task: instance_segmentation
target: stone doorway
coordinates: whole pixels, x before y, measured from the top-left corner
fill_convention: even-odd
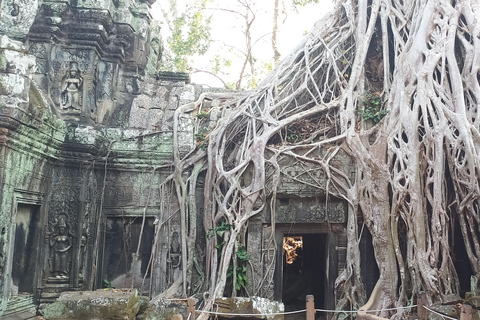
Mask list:
[[[142,294],[148,291],[150,287],[150,269],[148,269],[151,255],[155,230],[154,221],[153,217],[147,217],[142,231],[142,217],[108,217],[106,223],[103,258],[103,269],[101,278],[103,286],[112,286],[118,288],[137,288]],[[135,257],[138,246],[141,232],[143,232],[139,248],[139,256]]]
[[[313,223],[309,224],[276,224],[276,240],[278,246],[275,279],[275,297],[284,303],[286,312],[305,309],[305,295],[314,295],[316,309],[335,309],[335,301],[334,286],[335,280],[344,265],[343,251],[343,244],[345,236],[343,225],[337,224]],[[317,312],[316,319],[328,319],[328,315]],[[288,251],[296,247],[294,260]]]
[[[39,240],[39,206],[24,204],[18,204],[15,222],[14,243],[12,269],[12,290],[14,294],[18,292],[34,294],[35,288],[35,277],[37,261],[37,257]],[[4,232],[6,230],[1,230],[0,232]]]
[[[283,265],[283,283],[282,300],[287,311],[291,311],[304,309],[306,295],[314,295],[315,299],[316,308],[323,308],[323,303],[325,295],[325,270],[327,270],[326,247],[326,234],[299,234],[294,236],[285,236],[283,239],[284,254]]]

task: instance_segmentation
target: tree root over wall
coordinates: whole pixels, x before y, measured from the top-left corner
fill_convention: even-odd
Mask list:
[[[180,108],[175,117],[175,131],[184,112],[201,113],[206,101],[222,101],[216,108],[218,119],[202,137],[198,147],[187,155],[181,157],[175,137],[175,173],[171,177],[175,182],[182,215],[182,237],[190,239],[194,236],[196,177],[201,172],[205,173],[204,202],[204,224],[207,231],[224,222],[232,226],[224,235],[225,244],[218,246],[217,237],[207,238],[206,277],[211,298],[236,294],[236,289],[226,293],[228,269],[237,250],[244,243],[248,220],[269,206],[274,222],[275,208],[275,191],[281,177],[280,161],[288,157],[308,175],[311,170],[320,171],[329,180],[326,184],[296,179],[337,199],[344,199],[350,207],[347,225],[347,264],[336,282],[337,309],[356,310],[365,303],[366,298],[360,270],[359,232],[357,228],[357,216],[361,214],[371,234],[375,257],[380,273],[375,292],[367,307],[382,309],[411,304],[417,291],[424,290],[431,302],[440,300],[442,294],[459,293],[459,280],[453,264],[453,242],[463,242],[472,268],[476,274],[480,273],[479,157],[480,153],[480,83],[480,5],[477,0],[345,0],[337,3],[335,11],[317,24],[303,42],[253,91],[241,95],[205,94],[196,102]],[[189,295],[195,243],[191,240],[184,242],[183,295]],[[339,152],[345,152],[355,160],[355,173],[353,177],[333,161]],[[383,318],[398,319],[406,317],[401,311],[385,311],[374,315]],[[453,239],[455,224],[460,226],[462,239]],[[258,280],[264,284],[271,278]]]

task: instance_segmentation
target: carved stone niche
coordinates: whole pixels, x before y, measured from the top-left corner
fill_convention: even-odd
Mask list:
[[[65,121],[92,125],[96,124],[121,125],[121,119],[118,121],[118,106],[130,107],[134,92],[126,92],[122,88],[134,80],[128,78],[131,69],[135,74],[144,75],[147,62],[150,15],[135,15],[129,11],[125,14],[130,15],[126,21],[114,21],[117,9],[112,1],[84,1],[81,7],[75,7],[72,3],[44,0],[28,35],[27,46],[38,61],[38,68],[33,78],[44,92],[48,92],[48,97],[56,114]],[[145,27],[141,30],[133,29],[133,25],[141,25]],[[127,110],[121,110],[122,114],[128,114]],[[147,7],[139,2],[138,6]]]
[[[98,57],[93,50],[63,50],[57,46],[52,49],[49,59],[52,67],[48,71],[48,87],[42,89],[46,89],[53,104],[57,115],[66,121],[71,121],[87,123],[95,121],[96,107],[94,86],[95,78],[94,69],[98,62]]]
[[[75,231],[75,224],[72,220],[71,215],[65,213],[55,214],[56,208],[50,214],[48,220],[48,231],[45,235],[45,250],[43,281],[40,300],[43,302],[52,302],[59,297],[61,292],[72,289],[73,279],[75,278],[76,266],[74,262],[76,258],[75,249],[77,242]],[[63,210],[69,211],[66,206]],[[57,207],[65,207],[58,204]]]
[[[49,275],[48,282],[55,283],[68,283],[70,277],[71,267],[72,237],[69,232],[69,228],[67,224],[67,220],[66,216],[62,215],[57,220],[52,231],[49,236],[49,256],[48,260],[49,264]]]

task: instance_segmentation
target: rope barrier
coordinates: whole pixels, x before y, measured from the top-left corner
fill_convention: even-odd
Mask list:
[[[436,311],[429,308],[425,306],[423,306],[425,309],[433,313],[438,315],[439,316],[440,316],[445,319],[457,320],[459,319],[455,318],[449,316]]]
[[[212,311],[208,311],[204,310],[205,311],[196,310],[196,313],[208,313],[212,315],[217,315],[236,316],[247,316],[245,317],[252,316],[271,316],[282,315],[295,314],[299,313],[306,312],[306,309],[302,309],[304,310],[299,310],[286,312],[278,313],[263,313],[249,314],[229,313],[216,312]]]
[[[306,312],[306,308],[302,310],[290,311],[286,312],[272,313],[264,313],[248,314],[232,313],[214,312],[216,311],[197,310],[194,312],[199,313],[208,313],[212,315],[233,316],[246,316],[244,317],[253,316],[268,316],[285,315],[301,313]],[[319,312],[332,313],[347,313],[370,312],[377,312],[395,310],[408,309],[413,308],[418,306],[416,305],[412,305],[410,306],[406,306],[376,310],[359,310],[355,311],[349,310],[336,310],[314,309]],[[459,319],[450,318],[454,320],[458,320]]]
[[[412,305],[410,306],[405,306],[399,307],[389,308],[374,310],[359,310],[355,311],[351,310],[333,310],[319,309],[315,309],[316,311],[328,313],[349,313],[368,312],[378,312],[394,310],[408,309],[413,308],[418,306],[416,305]]]

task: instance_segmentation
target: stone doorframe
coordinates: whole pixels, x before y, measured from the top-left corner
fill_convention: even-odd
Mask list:
[[[277,246],[274,279],[274,299],[278,301],[282,301],[283,283],[283,238],[288,235],[321,234],[326,234],[326,242],[327,268],[325,273],[326,287],[326,292],[323,304],[324,308],[332,310],[335,309],[335,281],[338,275],[343,269],[345,261],[344,260],[345,249],[343,245],[346,238],[346,230],[344,224],[338,223],[325,223],[289,224],[276,224],[275,229],[275,235]]]
[[[45,194],[43,193],[17,189],[15,187],[9,225],[8,246],[6,249],[6,258],[5,269],[3,277],[4,285],[4,289],[2,295],[2,300],[6,300],[10,299],[12,279],[12,272],[14,249],[16,226],[16,217],[19,204],[39,206],[38,212],[39,216],[39,225],[41,226],[45,216],[45,209],[43,205],[44,204]],[[36,271],[34,277],[34,298],[37,299],[37,289],[39,286],[39,279],[41,279],[41,274],[44,268],[40,267]],[[39,261],[38,266],[43,266],[42,261]],[[39,240],[38,244],[41,246],[43,242]],[[44,249],[39,247],[39,251]],[[37,258],[41,257],[40,253]]]

